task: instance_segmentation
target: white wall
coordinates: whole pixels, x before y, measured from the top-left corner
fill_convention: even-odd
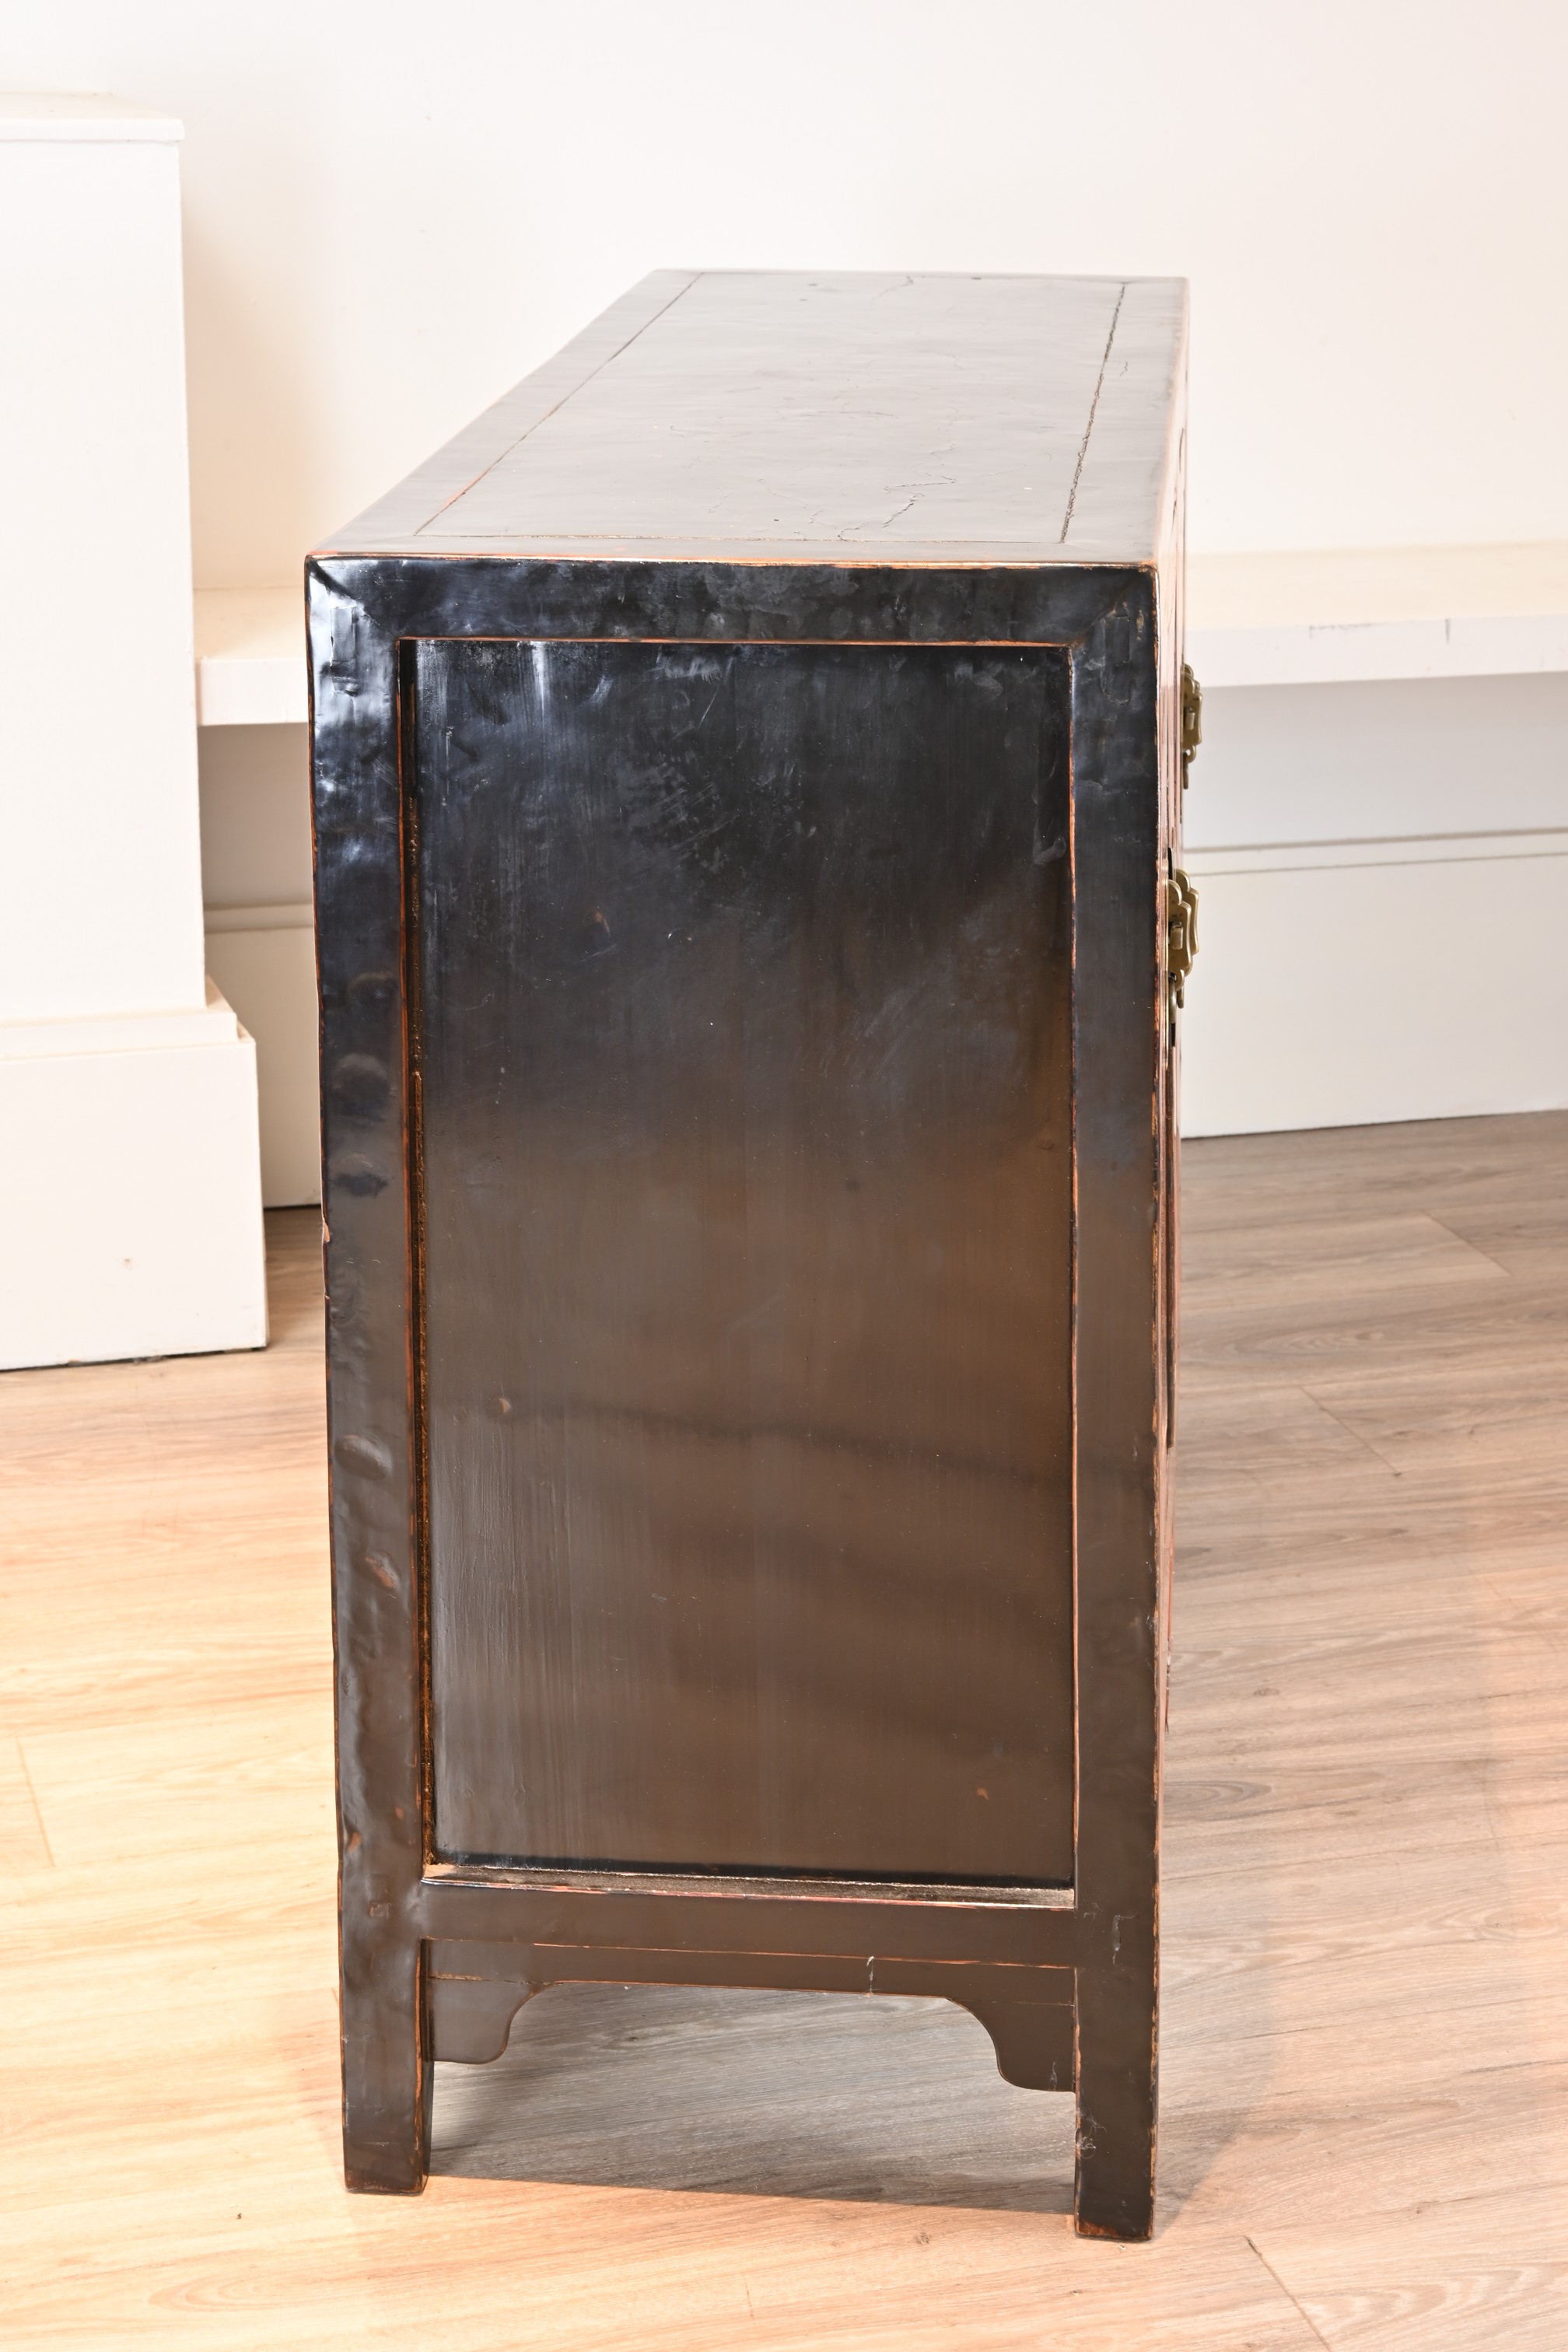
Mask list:
[[[9,0],[4,73],[15,87],[111,88],[183,116],[195,514],[198,583],[238,586],[295,579],[300,551],[382,490],[647,269],[677,263],[1176,272],[1194,281],[1192,542],[1217,550],[1568,537],[1568,475],[1560,459],[1568,382],[1568,174],[1562,170],[1568,9],[1543,0],[1320,0],[1289,10],[1246,0],[794,0],[781,8],[752,0],[471,0],[440,10],[421,0],[260,0],[247,8],[186,0]]]
[[[0,77],[18,87],[110,88],[182,115],[194,527],[201,585],[297,583],[301,552],[405,472],[644,271],[670,264],[1173,272],[1194,283],[1191,543],[1212,551],[1568,539],[1568,175],[1561,168],[1568,8],[1550,0],[1320,0],[1290,11],[1244,0],[610,0],[319,1],[8,0]],[[1476,1034],[1440,1080],[1465,1100],[1508,992],[1528,1002],[1531,1100],[1558,1034],[1554,947],[1541,926],[1563,870],[1368,874],[1349,858],[1337,883],[1307,880],[1281,843],[1568,827],[1568,709],[1554,681],[1502,679],[1485,691],[1418,687],[1216,697],[1188,812],[1205,877],[1205,956],[1190,993],[1188,1118],[1197,1129],[1394,1115],[1450,1099],[1414,1083],[1436,1053],[1441,995],[1410,981],[1425,927],[1468,908],[1491,985],[1470,999]],[[298,730],[205,730],[202,791],[208,961],[258,1042],[268,1198],[310,1198],[314,1183],[306,800]],[[1264,1000],[1298,1021],[1311,1095],[1275,1097],[1250,1074],[1289,1060]],[[1294,981],[1310,918],[1343,978],[1341,1011]],[[1516,934],[1534,950],[1517,985],[1486,942]],[[1231,873],[1221,851],[1263,843],[1274,864]]]

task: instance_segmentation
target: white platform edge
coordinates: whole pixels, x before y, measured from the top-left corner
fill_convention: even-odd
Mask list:
[[[194,603],[198,723],[203,726],[305,723],[308,714],[305,627],[302,589],[296,587],[197,591]]]
[[[1189,622],[1186,635],[1187,658],[1207,691],[1223,688],[1451,678],[1568,670],[1568,615],[1567,612],[1517,616],[1453,617],[1423,621],[1215,628]]]
[[[0,142],[116,142],[167,144],[183,142],[184,128],[179,120],[104,93],[78,93],[0,91]]]
[[[1316,872],[1362,867],[1505,861],[1568,856],[1568,827],[1541,831],[1356,838],[1304,843],[1268,844],[1185,848],[1183,866],[1194,880],[1214,876],[1255,873]]]
[[[208,906],[205,910],[205,926],[207,935],[294,929],[313,929],[315,912],[310,900],[286,903],[229,906]]]
[[[235,1013],[209,977],[206,983],[205,1005],[116,1014],[79,1016],[16,1023],[0,1023],[0,1066],[12,1061],[231,1044],[239,1033]]]

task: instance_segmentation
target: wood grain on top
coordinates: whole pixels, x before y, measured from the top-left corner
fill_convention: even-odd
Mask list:
[[[335,552],[647,555],[650,559],[969,562],[1149,562],[1160,552],[1170,520],[1169,486],[1184,369],[1186,289],[1181,280],[885,273],[662,272],[650,276],[331,542]]]

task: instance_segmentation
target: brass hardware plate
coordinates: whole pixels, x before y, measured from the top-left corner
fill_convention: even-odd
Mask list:
[[[1184,1004],[1184,985],[1198,953],[1197,919],[1198,900],[1195,887],[1183,870],[1176,867],[1165,882],[1167,968],[1173,1010]]]
[[[1190,665],[1184,663],[1182,672],[1181,713],[1181,751],[1183,788],[1187,786],[1192,760],[1202,740],[1202,688]]]

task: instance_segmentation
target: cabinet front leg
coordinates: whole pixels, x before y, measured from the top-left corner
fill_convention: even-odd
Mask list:
[[[1142,1964],[1079,1969],[1078,1979],[1078,2112],[1075,2226],[1080,2235],[1131,2241],[1147,2240],[1152,2232],[1155,2154],[1157,2021],[1152,1944]]]
[[[345,1932],[342,1994],[344,2170],[351,2190],[416,2195],[424,2185],[428,2167],[434,2071],[424,2023],[423,1948],[417,1940],[351,1939]]]

